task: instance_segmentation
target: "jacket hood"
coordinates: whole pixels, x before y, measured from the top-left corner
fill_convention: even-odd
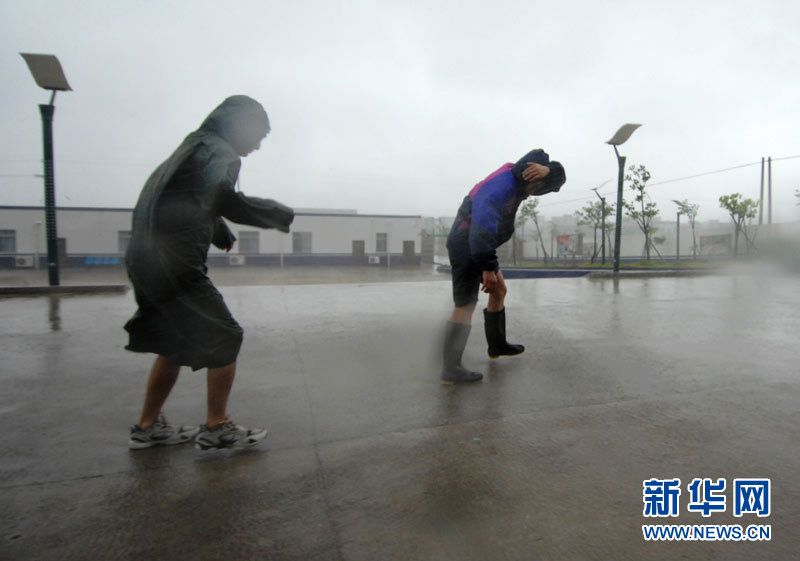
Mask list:
[[[566,180],[565,171],[561,163],[556,161],[551,161],[548,154],[543,149],[536,149],[531,151],[521,158],[514,166],[513,173],[519,184],[525,183],[522,177],[522,173],[529,163],[535,163],[547,166],[550,170],[550,172],[544,181],[544,185],[535,191],[533,195],[541,195],[553,192],[558,192],[564,184]]]

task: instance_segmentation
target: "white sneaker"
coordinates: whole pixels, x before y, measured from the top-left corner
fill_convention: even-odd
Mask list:
[[[199,427],[182,425],[178,426],[169,424],[162,412],[154,423],[146,429],[142,429],[137,425],[132,426],[130,430],[130,435],[128,443],[130,449],[141,449],[159,445],[173,445],[188,442],[200,432]]]
[[[267,437],[268,433],[267,429],[263,428],[255,429],[249,429],[236,424],[231,420],[227,420],[212,431],[205,424],[201,425],[199,432],[195,438],[195,447],[202,450],[229,448],[247,448],[255,445],[262,441]]]

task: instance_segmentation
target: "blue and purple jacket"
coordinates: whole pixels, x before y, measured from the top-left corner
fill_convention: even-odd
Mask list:
[[[501,245],[509,240],[513,234],[516,213],[521,203],[529,196],[526,190],[526,183],[522,178],[522,170],[531,162],[547,165],[551,171],[541,188],[534,192],[536,196],[558,191],[566,180],[563,166],[558,162],[550,161],[546,152],[539,149],[530,152],[515,164],[507,162],[483,180],[475,185],[461,204],[452,228],[448,236],[448,249],[463,255],[467,255],[485,271],[496,271],[499,267],[496,250]]]

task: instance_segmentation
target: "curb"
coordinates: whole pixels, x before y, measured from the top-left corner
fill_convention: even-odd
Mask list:
[[[506,280],[517,279],[550,278],[572,278],[583,277],[592,271],[583,269],[544,269],[510,268],[501,267],[500,270]],[[451,274],[451,267],[446,265],[441,265],[437,267],[437,272]]]
[[[665,270],[643,271],[627,271],[623,270],[618,273],[611,271],[595,271],[590,273],[585,277],[591,280],[604,279],[635,278],[659,278],[682,277],[693,277],[708,276],[718,274],[717,270]]]
[[[675,269],[635,270],[621,270],[618,274],[610,270],[577,269],[550,269],[501,268],[505,279],[570,278],[583,277],[591,280],[629,278],[659,278],[682,277],[698,277],[719,274],[719,271],[712,269],[689,269],[685,270]],[[438,272],[449,274],[451,270],[449,266],[442,265],[437,268]]]

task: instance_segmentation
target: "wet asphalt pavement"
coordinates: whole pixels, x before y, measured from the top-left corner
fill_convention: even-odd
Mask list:
[[[507,307],[509,339],[529,347],[522,356],[489,361],[478,314],[464,363],[487,374],[484,383],[463,388],[438,384],[438,339],[449,309],[449,282],[232,287],[220,289],[246,333],[229,412],[239,423],[270,427],[269,446],[238,453],[201,452],[188,445],[131,452],[126,448],[128,426],[137,420],[151,357],[127,352],[122,324],[134,312],[133,295],[16,298],[0,300],[0,445],[0,560],[171,559],[381,560],[796,559],[800,550],[800,392],[797,341],[800,330],[800,297],[796,278],[744,276],[610,280],[552,279],[510,281]],[[706,518],[686,510],[687,484],[693,477],[772,478],[772,515],[733,518],[730,493],[726,512]],[[772,525],[772,541],[755,543],[646,543],[640,527],[647,523]],[[204,374],[184,370],[164,411],[176,423],[200,423],[205,415]],[[656,520],[643,518],[642,481],[651,478],[682,478],[680,517]]]

